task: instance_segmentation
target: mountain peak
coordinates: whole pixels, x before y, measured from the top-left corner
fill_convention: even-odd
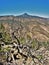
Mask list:
[[[26,18],[30,17],[31,16],[27,14],[29,13],[25,13],[19,16]]]
[[[27,18],[36,18],[43,19],[47,20],[47,18],[38,16],[35,16],[27,13],[23,13],[23,14],[18,16],[18,17]]]
[[[31,16],[27,14],[29,13],[25,13],[21,16],[28,18],[26,17],[30,17]]]
[[[24,13],[23,15],[28,16],[28,13]]]

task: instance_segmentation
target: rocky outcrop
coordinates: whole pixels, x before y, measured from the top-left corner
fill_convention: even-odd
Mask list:
[[[10,44],[12,45],[6,45],[2,46],[3,49],[10,48],[10,50],[8,52],[6,51],[5,50],[3,55],[7,56],[6,57],[5,62],[4,60],[3,65],[48,65],[49,63],[49,49],[48,51],[45,47],[41,47],[40,49],[34,51],[32,48],[25,44],[22,44],[18,43],[19,41],[17,38],[18,42],[14,41]]]

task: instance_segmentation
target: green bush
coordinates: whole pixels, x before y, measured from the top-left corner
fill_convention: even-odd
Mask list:
[[[34,50],[38,49],[39,46],[37,41],[35,40],[34,39],[31,43],[31,45]]]
[[[24,37],[20,37],[19,39],[20,43],[24,44],[26,42]]]
[[[43,42],[42,45],[43,46],[49,50],[49,41],[45,42]]]
[[[8,42],[6,44],[10,43],[11,39],[10,34],[6,32],[5,31],[2,35],[3,41]]]
[[[43,59],[43,56],[42,55],[38,55],[37,57],[39,60]]]
[[[4,32],[5,28],[1,22],[0,25],[0,32]]]
[[[31,40],[31,36],[29,35],[27,35],[27,39],[30,40]]]

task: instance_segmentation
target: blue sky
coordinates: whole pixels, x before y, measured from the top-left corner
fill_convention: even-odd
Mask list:
[[[28,12],[28,13],[36,15],[49,16],[49,0],[0,0],[0,15],[7,14],[15,14],[16,15],[24,12]]]

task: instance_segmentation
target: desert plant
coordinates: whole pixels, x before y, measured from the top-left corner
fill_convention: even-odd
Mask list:
[[[36,50],[38,49],[39,45],[37,40],[33,40],[31,43],[33,49]]]
[[[10,34],[6,32],[5,31],[2,35],[3,41],[7,42],[7,44],[10,43],[11,39]]]
[[[19,39],[20,43],[24,44],[26,42],[24,37],[20,37]]]

